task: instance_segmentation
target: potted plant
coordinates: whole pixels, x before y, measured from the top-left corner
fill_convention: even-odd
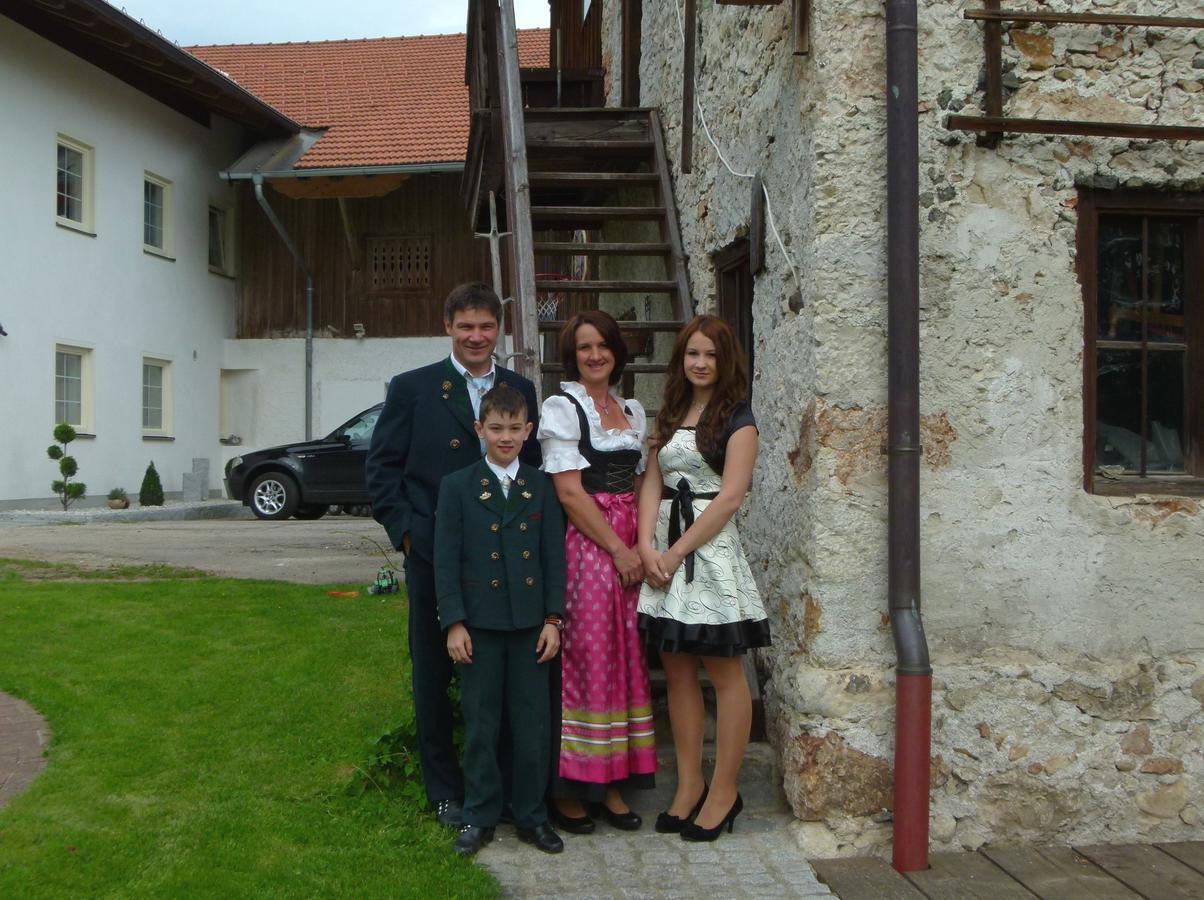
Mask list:
[[[107,504],[110,509],[125,509],[129,507],[129,501],[127,493],[124,488],[119,487],[115,487],[107,494]]]

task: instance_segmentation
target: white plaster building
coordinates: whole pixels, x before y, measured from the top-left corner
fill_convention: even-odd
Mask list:
[[[56,467],[44,456],[55,422],[69,421],[81,436],[71,447],[91,497],[100,499],[115,485],[136,493],[148,462],[154,461],[168,492],[177,491],[195,456],[211,459],[211,471],[220,472],[219,379],[225,340],[232,334],[235,262],[230,254],[235,212],[234,193],[217,173],[244,148],[250,134],[285,130],[290,122],[194,60],[196,82],[216,94],[211,106],[228,105],[227,119],[140,69],[138,87],[105,70],[126,71],[103,57],[92,63],[10,18],[0,16],[0,118],[7,123],[0,155],[8,174],[0,194],[0,251],[6,275],[0,288],[0,321],[8,334],[0,340],[0,420],[4,421],[3,463],[0,467],[0,503],[50,497]],[[183,72],[188,55],[116,13],[137,47],[150,47]]]

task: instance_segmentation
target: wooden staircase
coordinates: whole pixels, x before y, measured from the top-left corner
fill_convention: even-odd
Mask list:
[[[540,300],[562,297],[557,316],[540,319],[540,365],[545,391],[552,390],[564,368],[558,363],[555,337],[570,314],[589,308],[604,308],[613,313],[635,312],[636,318],[620,321],[631,352],[624,394],[636,393],[635,376],[663,374],[671,339],[693,312],[660,122],[655,110],[638,108],[527,108],[524,112],[537,292]],[[578,276],[586,259],[587,278],[574,278],[572,259],[576,258]],[[668,336],[660,341],[648,339],[658,333]]]

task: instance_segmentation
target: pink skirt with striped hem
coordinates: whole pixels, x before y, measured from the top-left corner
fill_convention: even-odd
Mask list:
[[[622,588],[610,555],[569,523],[566,534],[567,589],[562,664],[563,676],[561,746],[559,768],[561,778],[596,784],[608,784],[656,772],[656,754],[648,673],[636,612],[640,585]],[[636,512],[633,494],[593,494],[593,499],[618,537],[630,547],[636,540]]]

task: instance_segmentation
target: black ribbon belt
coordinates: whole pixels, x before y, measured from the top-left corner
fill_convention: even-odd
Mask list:
[[[664,486],[662,490],[662,499],[672,500],[668,528],[668,542],[670,548],[679,540],[683,532],[689,529],[695,521],[693,502],[699,499],[713,499],[718,496],[718,492],[695,493],[687,479],[683,477],[679,481],[675,489]],[[694,576],[695,553],[691,551],[683,558],[687,583],[692,583]]]

